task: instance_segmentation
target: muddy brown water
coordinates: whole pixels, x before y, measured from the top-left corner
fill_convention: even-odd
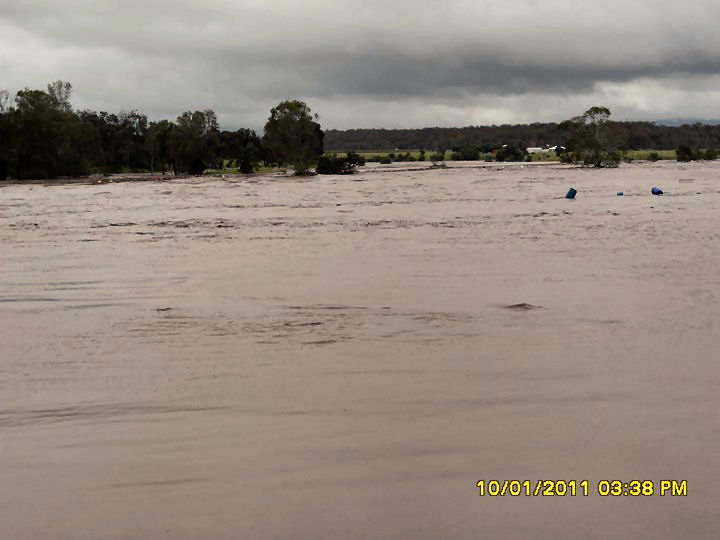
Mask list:
[[[352,177],[199,179],[90,185],[6,185],[0,188],[0,523],[2,539],[264,538],[717,538],[720,531],[718,476],[720,469],[720,165],[659,163],[590,171],[553,166],[461,167],[437,171],[370,169]],[[475,485],[478,480],[589,480],[588,497],[480,497]],[[687,497],[600,497],[597,482],[613,480],[662,480],[687,481]],[[571,185],[580,191],[575,202],[561,198]],[[654,184],[666,191],[662,198],[649,195]]]

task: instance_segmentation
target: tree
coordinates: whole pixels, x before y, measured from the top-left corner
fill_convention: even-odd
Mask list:
[[[71,83],[61,80],[57,80],[47,86],[49,95],[54,99],[57,105],[57,108],[65,112],[71,112],[72,110],[70,100],[72,93],[72,87]]]
[[[524,161],[527,153],[525,149],[518,145],[510,144],[512,145],[506,145],[498,149],[495,155],[495,160],[499,162],[515,162]]]
[[[459,161],[475,161],[479,160],[480,156],[480,152],[477,146],[469,144],[465,144],[460,148],[452,153],[452,160]]]
[[[121,111],[118,116],[118,124],[116,132],[116,141],[115,149],[124,169],[129,170],[143,168],[145,153],[145,142],[148,126],[147,117],[143,114],[133,109],[133,111]]]
[[[166,120],[151,123],[147,130],[147,135],[145,139],[145,149],[150,159],[150,166],[151,174],[154,174],[156,165],[160,165],[162,169],[162,174],[165,175],[167,164],[171,161],[170,146],[170,140],[172,132],[175,128],[174,124]]]
[[[83,155],[84,148],[81,142],[76,140],[81,131],[81,122],[75,114],[67,111],[67,105],[48,92],[25,89],[17,93],[15,99],[16,107],[11,111],[15,146],[12,158],[11,174],[17,179],[42,178],[87,174],[87,163]]]
[[[296,175],[307,175],[311,166],[316,163],[323,152],[323,133],[317,120],[319,119],[318,115],[313,115],[310,109],[304,102],[294,100],[292,101],[283,101],[271,110],[270,116],[265,126],[265,136],[268,147],[275,161],[280,164],[290,164],[294,169]]]
[[[219,132],[220,147],[219,151],[224,161],[228,160],[230,166],[239,168],[240,172],[244,174],[249,174],[254,172],[259,166],[259,162],[263,160],[265,154],[265,150],[262,139],[252,129],[241,128],[234,132],[226,131]]]
[[[0,114],[1,114],[5,113],[8,109],[9,108],[10,96],[9,92],[6,90],[0,90]]]
[[[609,120],[611,113],[607,107],[591,107],[584,114],[562,122],[558,127],[560,131],[565,135],[568,152],[573,162],[581,162],[586,166],[602,167],[607,166],[617,166],[620,160],[619,149],[624,140],[624,132],[616,123]]]
[[[218,165],[218,153],[220,145],[218,122],[215,112],[209,109],[204,111],[185,112],[177,118],[177,128],[171,132],[171,144],[173,163],[176,172],[187,172],[191,174],[201,174],[207,168]]]
[[[15,146],[13,140],[13,128],[12,117],[10,113],[8,104],[10,97],[8,90],[0,90],[0,180],[5,180],[9,174],[9,170],[11,165],[12,155]]]

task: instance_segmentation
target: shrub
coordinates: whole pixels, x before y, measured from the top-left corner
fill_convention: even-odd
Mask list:
[[[359,165],[365,165],[365,160],[360,156],[354,152],[350,152],[344,157],[339,157],[335,154],[327,155],[323,155],[318,159],[318,163],[316,171],[319,174],[352,174]]]
[[[476,161],[480,159],[480,152],[478,147],[471,145],[467,144],[457,150],[453,152],[451,159],[457,161]]]
[[[648,158],[649,160],[653,162],[657,162],[660,158],[659,154],[656,152],[650,152]]]
[[[677,150],[677,162],[685,162],[694,161],[696,158],[696,156],[692,149],[686,145],[680,145]]]
[[[398,162],[412,162],[416,161],[416,158],[409,153],[411,152],[406,152],[405,154],[401,153],[396,155],[395,154],[393,159]],[[392,158],[393,154],[391,154]]]
[[[495,160],[501,162],[501,161],[508,162],[512,161],[515,162],[524,161],[526,153],[526,151],[522,149],[515,145],[509,145],[499,149],[496,153]]]

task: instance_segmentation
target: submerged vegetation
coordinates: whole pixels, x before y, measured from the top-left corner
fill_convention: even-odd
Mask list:
[[[428,157],[434,163],[447,161],[509,161],[513,162],[558,161],[594,167],[615,167],[622,161],[629,163],[638,160],[654,161],[671,159],[680,161],[713,160],[719,158],[720,127],[700,124],[671,127],[639,122],[632,123],[610,121],[610,109],[604,107],[592,107],[581,115],[557,124],[543,124],[454,128],[427,128],[416,130],[353,130],[345,132],[326,131],[326,145],[333,149],[347,134],[359,146],[372,146],[375,140],[385,144],[389,141],[442,141],[431,154],[424,149],[410,150],[358,151],[367,160],[381,163],[425,161]],[[677,141],[692,141],[692,145]]]
[[[305,175],[309,174],[311,166],[317,163],[318,158],[323,154],[323,133],[317,121],[319,117],[313,114],[308,106],[300,101],[294,100],[281,102],[278,106],[271,109],[271,114],[265,126],[265,141],[270,154],[278,164],[287,164],[292,165],[297,175]]]
[[[70,102],[73,87],[65,81],[56,81],[43,90],[21,90],[12,100],[6,91],[0,92],[0,180],[12,178],[21,180],[136,172],[187,174],[200,174],[209,169],[224,170],[227,166],[243,173],[250,173],[269,165],[291,165],[298,174],[305,174],[323,152],[322,133],[315,117],[308,120],[309,110],[302,101],[284,102],[272,109],[264,138],[251,130],[221,131],[214,110],[185,111],[174,121],[149,122],[145,115],[137,111],[126,111],[115,114],[85,110],[74,111]]]
[[[317,167],[317,174],[351,174],[355,171],[357,167],[365,164],[365,159],[353,152],[349,152],[346,156],[339,156],[335,154],[324,155],[319,157]]]
[[[371,129],[325,130],[325,146],[327,150],[337,152],[352,150],[362,154],[377,154],[405,149],[424,149],[428,154],[440,149],[455,152],[468,144],[479,148],[482,154],[503,145],[516,145],[522,148],[533,147],[546,148],[564,144],[558,123],[534,123],[530,124],[453,127],[431,127],[415,129]],[[678,126],[657,125],[651,122],[637,122],[615,121],[615,125],[625,133],[621,151],[656,151],[676,149],[682,144],[692,148],[720,148],[720,126],[697,123]]]
[[[315,114],[300,100],[285,101],[272,108],[262,136],[250,129],[221,130],[215,112],[209,109],[183,112],[174,120],[149,121],[147,116],[136,110],[113,113],[73,109],[71,105],[72,85],[57,80],[44,90],[21,89],[12,99],[7,91],[0,91],[0,179],[39,179],[96,174],[147,172],[154,174],[201,174],[206,171],[249,173],[270,170],[274,167],[290,167],[299,175],[310,174],[314,166],[319,174],[350,174],[366,162],[431,162],[433,166],[441,166],[446,160],[481,161],[522,161],[557,160],[597,167],[615,166],[622,161],[673,159],[688,161],[717,158],[720,145],[720,126],[697,124],[676,127],[659,126],[646,122],[616,122],[610,120],[610,110],[604,107],[593,107],[581,115],[561,123],[453,128],[429,128],[410,130],[373,129],[323,132]],[[324,147],[332,149],[334,153],[324,154]]]
[[[566,161],[596,167],[616,167],[621,161],[620,147],[624,144],[625,134],[616,123],[610,121],[611,111],[605,107],[592,107],[582,115],[562,122],[559,127],[567,146]]]

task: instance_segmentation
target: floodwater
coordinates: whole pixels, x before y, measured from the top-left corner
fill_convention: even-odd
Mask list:
[[[718,538],[719,532],[720,414],[720,164],[658,163],[595,171],[552,165],[410,170],[393,167],[367,169],[353,177],[198,178],[172,181],[58,185],[7,185],[0,188],[0,533],[2,539],[268,539],[411,538],[415,539]],[[478,480],[589,480],[589,496],[539,497],[479,496]],[[655,481],[654,497],[600,497],[599,480]],[[660,480],[687,481],[687,496],[659,496]],[[571,185],[580,191],[575,202],[562,198]],[[654,184],[666,191],[663,197],[649,195]]]

